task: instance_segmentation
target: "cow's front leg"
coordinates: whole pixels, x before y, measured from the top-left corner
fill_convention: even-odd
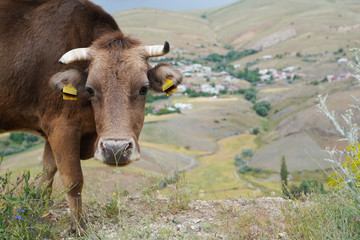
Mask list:
[[[56,163],[56,165],[59,171],[63,185],[67,190],[67,195],[71,212],[71,219],[72,225],[71,230],[75,231],[79,234],[82,234],[83,229],[85,229],[85,223],[82,214],[82,202],[81,193],[83,185],[83,176],[80,161],[80,128],[72,125],[65,121],[57,121],[57,123],[48,139],[52,148]]]
[[[47,184],[47,193],[50,195],[52,191],[52,188],[55,172],[56,174],[57,168],[54,156],[49,141],[46,141],[44,149],[43,160],[43,175],[41,180],[41,184]]]

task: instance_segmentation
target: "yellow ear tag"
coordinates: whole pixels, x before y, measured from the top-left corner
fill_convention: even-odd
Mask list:
[[[63,87],[63,99],[66,100],[77,100],[77,90],[70,84],[69,84],[65,87]]]
[[[174,85],[174,81],[169,79],[166,79],[166,81],[163,87],[163,91],[166,92],[167,96],[168,96],[177,91],[179,89],[175,86]]]
[[[162,88],[164,92],[165,92],[174,85],[174,84],[173,80],[167,79],[166,80],[166,81]]]
[[[178,90],[178,89],[179,88],[175,87],[170,89],[166,92],[167,96],[168,96],[172,94]]]

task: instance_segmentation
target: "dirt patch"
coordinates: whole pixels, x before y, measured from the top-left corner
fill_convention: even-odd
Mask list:
[[[295,29],[286,29],[288,30],[279,31],[272,33],[254,44],[252,47],[254,49],[258,49],[267,48],[273,46],[289,39],[293,37],[297,34]]]

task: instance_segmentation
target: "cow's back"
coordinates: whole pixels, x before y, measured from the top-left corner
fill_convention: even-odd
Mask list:
[[[77,67],[84,70],[88,67],[88,63],[76,63],[69,66],[62,66],[57,60],[67,51],[76,48],[90,46],[93,41],[103,34],[119,29],[117,25],[111,16],[95,5],[85,0],[0,0],[0,7],[0,115],[0,130],[11,130],[19,128],[32,128],[39,123],[40,116],[52,106],[62,104],[58,93],[51,89],[48,81],[52,75],[67,68]],[[20,126],[26,124],[29,126]]]

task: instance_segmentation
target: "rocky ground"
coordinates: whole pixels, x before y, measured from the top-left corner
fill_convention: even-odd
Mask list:
[[[86,206],[86,212],[89,226],[87,239],[261,239],[269,234],[276,237],[271,239],[286,239],[286,234],[280,231],[275,233],[261,226],[267,221],[271,220],[271,223],[266,223],[266,225],[277,225],[276,229],[281,229],[284,221],[284,211],[292,201],[281,198],[266,198],[222,200],[207,201],[197,200],[192,202],[186,207],[175,206],[172,199],[147,199],[143,197],[120,197],[115,201],[102,205],[98,203],[91,203]],[[58,204],[56,209],[51,211],[50,218],[52,222],[60,225],[64,223],[64,229],[69,210],[66,201]],[[77,239],[74,237],[70,237],[65,233],[62,239]]]

